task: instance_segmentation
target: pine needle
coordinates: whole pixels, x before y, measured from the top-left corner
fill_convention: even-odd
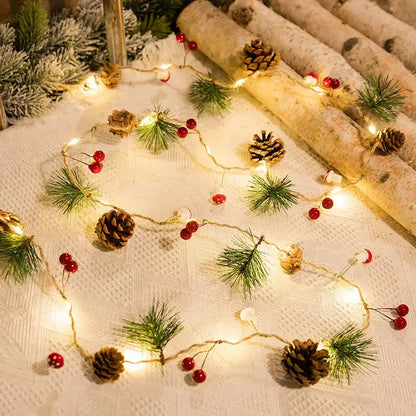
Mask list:
[[[143,18],[137,26],[137,31],[143,35],[150,31],[152,35],[159,39],[163,39],[167,37],[171,32],[170,25],[166,20],[166,16],[155,16],[152,14],[148,14]]]
[[[164,364],[164,360],[163,351],[167,344],[177,335],[182,331],[183,327],[177,313],[172,312],[168,307],[166,303],[161,303],[154,301],[147,314],[140,317],[139,323],[133,321],[125,320],[123,328],[130,343],[136,346],[141,346],[150,351],[159,352],[162,365]]]
[[[267,174],[266,178],[256,174],[253,174],[249,184],[246,199],[248,202],[250,210],[259,212],[260,213],[265,213],[269,211],[276,212],[285,211],[289,209],[293,204],[297,204],[299,195],[296,192],[292,190],[292,184],[288,176],[280,179],[270,174]]]
[[[366,83],[357,91],[358,95],[358,106],[362,109],[370,112],[378,120],[386,122],[391,122],[399,115],[399,109],[404,103],[405,98],[402,94],[402,90],[399,86],[397,81],[393,81],[388,76],[378,75],[380,76],[370,75]]]
[[[63,168],[47,183],[47,194],[52,197],[52,204],[56,206],[63,211],[64,214],[70,213],[75,209],[79,210],[89,206],[94,206],[95,203],[80,191],[79,185],[92,196],[98,196],[98,189],[87,183],[83,183],[80,173],[76,168],[71,171],[76,180],[75,184],[70,177],[68,169]]]
[[[147,149],[155,153],[169,148],[169,144],[176,142],[178,138],[177,131],[180,125],[169,120],[170,111],[167,109],[162,109],[162,107],[158,105],[152,110],[147,110],[143,116],[138,128],[135,132],[139,135],[139,140],[144,143]]]
[[[226,88],[218,85],[212,81],[203,79],[204,78],[198,76],[195,81],[192,82],[188,95],[199,115],[204,112],[207,112],[213,115],[217,113],[221,115],[223,112],[231,107],[231,98],[230,100],[231,89]]]
[[[267,279],[269,271],[265,263],[264,255],[258,248],[264,238],[263,235],[257,243],[249,230],[249,240],[239,239],[234,241],[235,247],[227,247],[217,260],[217,264],[229,270],[222,275],[222,281],[228,284],[232,287],[240,287],[245,295],[247,294],[251,296],[251,290],[261,286]]]
[[[13,277],[16,282],[23,283],[27,280],[28,276],[32,275],[37,272],[41,264],[41,260],[38,255],[30,237],[5,231],[0,233],[0,275],[6,279]]]
[[[352,375],[359,371],[369,369],[376,358],[374,350],[374,345],[372,339],[364,339],[364,333],[361,329],[357,329],[352,323],[330,340],[324,342],[324,348],[329,352],[329,362],[331,369],[331,376],[337,380],[341,384],[345,377],[350,385]]]

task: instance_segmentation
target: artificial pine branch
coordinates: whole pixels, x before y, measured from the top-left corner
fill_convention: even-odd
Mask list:
[[[92,187],[89,183],[84,183],[81,177],[80,172],[76,169],[71,170],[72,173],[75,179],[75,183],[71,178],[67,168],[62,168],[55,176],[51,178],[47,185],[47,193],[52,199],[52,204],[56,206],[63,211],[64,214],[72,212],[75,209],[79,210],[89,205],[93,207],[95,203],[82,192],[81,192],[80,187],[91,196],[98,196],[98,191],[96,187]]]
[[[391,122],[398,116],[400,106],[402,106],[405,98],[402,94],[402,90],[399,86],[397,81],[393,81],[388,76],[378,75],[380,76],[370,75],[366,83],[357,91],[358,95],[358,106],[362,109],[371,113],[378,120],[386,122]]]
[[[27,61],[28,57],[26,53],[22,51],[18,51],[14,50],[11,46],[7,45],[0,45],[0,85],[5,83],[16,82],[20,81],[20,77],[27,71]]]
[[[328,361],[331,368],[331,376],[336,379],[340,384],[346,378],[349,385],[351,381],[351,377],[355,372],[366,369],[372,366],[376,356],[372,339],[364,339],[364,333],[361,329],[357,329],[352,323],[336,335],[330,340],[323,342],[324,348],[328,351],[329,355]]]
[[[16,21],[17,46],[19,50],[23,50],[29,53],[30,55],[39,53],[46,46],[49,31],[48,18],[48,14],[46,9],[40,0],[26,0],[19,11]]]
[[[15,282],[24,283],[27,279],[27,277],[37,272],[41,264],[41,260],[37,253],[31,237],[21,234],[5,231],[0,233],[0,275],[4,276],[5,279],[12,277],[17,281]]]
[[[166,303],[161,303],[154,301],[147,314],[140,317],[140,323],[126,320],[123,327],[128,340],[131,344],[141,346],[151,351],[159,353],[161,364],[164,365],[164,349],[171,340],[182,331],[183,327],[177,313],[172,312],[168,307]]]
[[[227,247],[217,259],[217,264],[228,269],[222,276],[222,281],[228,284],[232,287],[239,286],[242,290],[244,295],[249,294],[251,297],[251,290],[261,286],[266,281],[269,273],[264,258],[265,254],[259,250],[259,246],[264,239],[263,235],[257,242],[250,231],[248,231],[248,240],[240,239],[234,240],[235,247]]]
[[[152,35],[159,39],[163,39],[167,37],[171,32],[169,24],[166,20],[166,16],[155,16],[152,14],[148,14],[143,18],[137,26],[137,31],[143,35],[150,31]]]
[[[162,109],[162,107],[158,105],[152,110],[147,110],[143,116],[138,128],[136,130],[139,140],[144,143],[147,149],[155,153],[163,150],[167,150],[170,143],[176,142],[177,138],[177,131],[180,125],[170,120],[169,115],[170,113],[168,109]]]
[[[220,115],[231,107],[231,98],[230,100],[231,89],[221,86],[210,80],[206,80],[199,76],[191,84],[188,96],[196,109],[199,115],[205,111],[209,112],[211,114],[219,113]]]
[[[0,24],[0,46],[12,46],[14,45],[16,36],[15,29],[7,23],[5,24]]]
[[[265,213],[269,211],[276,212],[285,211],[289,209],[293,204],[297,204],[299,196],[296,192],[292,190],[292,184],[287,175],[282,179],[277,178],[271,174],[267,174],[265,178],[257,174],[253,174],[250,181],[246,198],[248,202],[250,209],[261,213]]]

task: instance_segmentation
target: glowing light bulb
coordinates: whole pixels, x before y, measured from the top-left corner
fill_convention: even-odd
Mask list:
[[[208,145],[206,145],[206,151],[209,156],[213,156],[212,155],[210,148],[209,149]]]
[[[65,303],[67,311],[68,311],[70,310],[72,306],[70,302],[66,300],[65,299]]]
[[[331,195],[334,195],[339,193],[342,189],[341,187],[336,187],[331,191]]]
[[[150,126],[154,124],[157,120],[157,116],[156,112],[151,112],[141,120],[140,125],[141,126]]]
[[[160,69],[165,70],[166,70],[172,66],[172,64],[163,64],[159,66]]]
[[[67,145],[68,146],[72,146],[78,144],[80,142],[80,138],[75,138],[71,139]]]
[[[137,362],[146,359],[145,355],[141,352],[140,351],[127,349],[123,351],[123,353],[125,361]],[[145,363],[139,364],[134,364],[125,362],[124,365],[125,369],[132,372],[140,370],[144,368],[145,367]]]
[[[247,307],[241,311],[239,315],[241,320],[245,322],[249,322],[254,320],[256,315],[255,316],[255,312],[254,308],[250,307]]]
[[[99,86],[94,75],[90,75],[92,76],[88,77],[83,86],[83,90],[85,94],[91,95],[95,94],[97,91]]]
[[[248,78],[242,78],[244,79],[240,79],[235,82],[233,86],[235,88],[237,88],[243,85],[247,79]]]
[[[370,127],[369,125],[368,130],[371,132],[369,133],[376,134],[377,130],[374,124],[370,124]]]
[[[325,90],[318,86],[313,86],[312,89],[317,92],[320,94],[318,95],[321,95],[325,93]]]
[[[21,235],[23,235],[23,229],[19,226],[14,225],[10,225],[10,227],[13,231],[15,233]]]

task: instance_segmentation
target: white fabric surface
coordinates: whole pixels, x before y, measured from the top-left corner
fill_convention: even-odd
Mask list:
[[[193,387],[175,362],[166,365],[164,377],[157,367],[128,368],[119,381],[108,385],[95,384],[76,349],[70,347],[72,338],[66,306],[43,271],[23,285],[0,281],[0,416],[89,415],[141,415],[145,416],[176,415],[260,416],[281,415],[416,415],[415,361],[415,241],[353,188],[335,197],[335,207],[313,222],[306,217],[311,204],[301,202],[286,214],[255,215],[248,210],[244,197],[249,175],[230,173],[223,182],[228,201],[220,207],[210,204],[210,193],[216,190],[221,179],[193,134],[159,155],[150,154],[133,136],[123,141],[106,133],[97,133],[97,147],[107,152],[103,171],[97,176],[84,172],[101,189],[103,198],[131,211],[166,220],[180,206],[188,206],[195,216],[250,228],[282,246],[299,242],[307,259],[340,272],[354,254],[366,246],[375,255],[372,264],[353,267],[346,276],[360,286],[370,307],[386,307],[406,303],[410,306],[407,329],[395,332],[381,316],[373,313],[368,333],[377,344],[378,360],[374,373],[357,374],[349,387],[327,379],[310,388],[296,389],[280,366],[281,343],[258,340],[238,346],[216,346],[206,364],[207,382]],[[179,312],[186,329],[167,346],[166,355],[206,339],[236,339],[251,332],[250,327],[242,327],[233,314],[249,305],[256,309],[258,330],[277,333],[288,339],[319,339],[333,335],[351,320],[361,325],[361,309],[351,290],[328,278],[303,271],[292,277],[279,271],[277,253],[265,245],[272,269],[268,283],[249,300],[232,291],[219,280],[221,270],[214,263],[216,256],[240,233],[208,226],[201,228],[188,242],[180,239],[177,227],[156,227],[138,220],[135,234],[125,249],[113,252],[100,251],[94,232],[95,223],[105,209],[84,211],[79,215],[64,216],[45,200],[44,183],[61,165],[60,150],[63,143],[81,134],[95,124],[105,122],[112,110],[125,108],[138,114],[158,102],[180,119],[195,117],[207,143],[221,164],[236,165],[248,164],[246,149],[253,134],[265,128],[284,140],[288,154],[273,170],[277,175],[289,175],[300,192],[316,197],[328,189],[319,176],[329,167],[300,142],[289,136],[283,124],[242,91],[233,98],[233,109],[223,117],[197,116],[186,95],[193,76],[189,71],[174,71],[167,85],[148,74],[123,71],[123,82],[113,90],[100,89],[96,96],[69,95],[42,118],[25,122],[0,133],[0,208],[18,214],[23,220],[28,234],[34,234],[50,260],[54,271],[59,274],[58,254],[69,251],[79,263],[80,269],[71,279],[66,292],[73,305],[80,344],[92,353],[107,345],[126,350],[126,343],[117,333],[123,318],[137,320],[155,297],[166,301]],[[55,351],[65,355],[65,366],[57,371],[45,366],[48,354]],[[165,48],[177,63],[181,62],[181,47],[170,39]],[[212,69],[212,64],[199,62],[190,54],[190,62],[204,69]],[[91,151],[88,142],[75,150]],[[151,52],[148,59],[155,60],[157,56]]]

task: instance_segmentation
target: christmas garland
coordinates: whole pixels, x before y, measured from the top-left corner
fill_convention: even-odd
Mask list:
[[[129,214],[119,207],[99,199],[97,188],[83,182],[81,175],[69,166],[69,160],[74,159],[87,165],[91,172],[97,174],[103,167],[105,153],[99,150],[85,156],[93,159],[88,163],[76,159],[67,152],[90,135],[94,147],[94,133],[99,128],[107,129],[116,136],[126,137],[135,129],[138,137],[150,151],[158,151],[168,148],[170,143],[186,136],[190,132],[196,134],[207,155],[215,165],[225,171],[232,170],[249,171],[250,167],[230,167],[220,164],[211,153],[200,132],[194,119],[184,121],[171,118],[167,110],[159,107],[144,114],[138,123],[134,115],[125,110],[113,112],[108,118],[109,124],[93,126],[84,135],[65,144],[61,151],[64,168],[48,185],[48,192],[54,203],[66,213],[79,208],[84,204],[98,204],[112,209],[99,219],[96,229],[97,236],[107,248],[118,249],[124,247],[133,235],[135,224],[133,218],[150,222],[157,226],[181,226],[180,237],[187,241],[201,226],[212,226],[237,230],[245,237],[237,240],[234,245],[225,249],[216,262],[225,269],[222,279],[225,283],[241,288],[245,296],[267,280],[268,273],[260,247],[263,243],[274,247],[280,255],[279,261],[283,270],[289,273],[294,273],[307,266],[349,285],[357,291],[364,310],[362,328],[349,325],[332,338],[318,342],[295,340],[291,342],[277,334],[269,334],[258,331],[254,323],[253,311],[248,308],[240,312],[240,320],[251,323],[255,332],[237,341],[218,339],[195,344],[167,358],[164,353],[165,346],[184,328],[179,316],[164,303],[154,300],[147,313],[141,317],[140,322],[125,321],[122,328],[128,342],[135,346],[140,346],[158,354],[158,358],[133,362],[126,360],[116,348],[106,347],[90,356],[79,344],[71,304],[65,292],[71,275],[78,271],[78,265],[69,253],[64,253],[58,258],[64,269],[60,280],[54,275],[41,246],[36,243],[33,236],[25,235],[23,225],[18,217],[0,210],[0,261],[6,265],[4,273],[6,278],[13,276],[18,281],[24,281],[43,264],[57,291],[68,305],[74,344],[85,359],[89,360],[97,377],[104,382],[117,380],[124,369],[124,363],[136,364],[157,363],[162,366],[196,349],[197,353],[182,360],[183,370],[194,370],[196,355],[206,353],[201,365],[193,374],[194,381],[198,383],[205,382],[206,374],[203,368],[210,352],[219,345],[238,345],[257,337],[275,339],[285,344],[282,359],[283,366],[296,383],[304,386],[314,384],[330,374],[341,383],[346,378],[349,384],[352,375],[357,369],[366,368],[375,360],[372,341],[365,338],[364,333],[370,323],[370,310],[374,310],[390,318],[397,330],[406,327],[407,306],[403,304],[394,309],[399,316],[394,320],[376,308],[370,308],[365,301],[361,289],[344,276],[358,262],[369,263],[373,260],[370,250],[365,250],[357,255],[342,272],[336,273],[324,267],[305,260],[301,249],[293,244],[285,249],[280,248],[277,244],[234,225],[220,223],[204,219],[193,219],[188,208],[182,208],[164,222],[138,213]],[[318,198],[308,198],[292,190],[290,180],[286,177],[279,180],[269,172],[267,165],[275,163],[283,157],[283,143],[279,141],[275,144],[267,134],[262,132],[261,137],[256,134],[254,142],[248,149],[252,157],[265,171],[265,177],[258,174],[253,175],[247,198],[251,209],[261,212],[286,210],[300,198],[307,200],[318,200],[324,209],[332,208],[333,200],[325,194]],[[175,67],[181,69],[187,68],[196,72],[199,78],[226,89],[230,87],[196,70],[184,61],[184,65]],[[53,352],[48,358],[50,365],[59,368],[63,366],[63,356]],[[166,74],[168,66],[143,71],[154,72],[163,81],[167,81]],[[224,203],[227,197],[219,193],[213,196],[213,203]],[[326,175],[326,181],[338,181],[339,176],[331,170]],[[319,217],[317,207],[309,210],[309,217],[313,220]],[[178,43],[184,43],[186,37],[181,33],[177,37]],[[185,50],[185,57],[190,50],[196,50],[196,42]],[[233,84],[234,88],[240,85],[238,81]]]

